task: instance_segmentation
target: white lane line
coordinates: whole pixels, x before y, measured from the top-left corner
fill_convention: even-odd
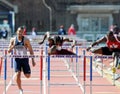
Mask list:
[[[73,71],[72,73],[72,71],[69,67],[67,60],[64,60],[65,65],[67,65],[68,70],[72,75],[79,87],[81,88],[82,92],[84,92],[84,89],[82,84],[78,83],[78,79],[74,73]]]
[[[7,86],[6,87],[6,92],[7,92],[13,81],[16,75],[16,74],[15,72],[12,78],[9,82]],[[2,93],[5,94],[5,91]]]

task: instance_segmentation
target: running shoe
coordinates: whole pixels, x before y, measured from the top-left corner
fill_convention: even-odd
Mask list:
[[[117,69],[120,69],[120,63],[117,67]]]
[[[19,92],[19,94],[23,94],[23,90],[20,89]]]
[[[95,60],[95,62],[100,63],[102,63],[102,59],[98,58]]]
[[[113,77],[114,80],[118,80],[120,78],[120,74],[115,74],[115,77]]]

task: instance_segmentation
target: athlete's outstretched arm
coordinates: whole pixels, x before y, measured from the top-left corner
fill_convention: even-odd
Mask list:
[[[43,44],[46,38],[50,37],[50,33],[48,32],[46,32],[42,41],[37,44],[41,44],[39,45]]]
[[[107,40],[106,36],[105,36],[101,38],[91,44],[90,47],[87,48],[87,52],[88,51],[93,47],[96,45],[107,41]]]
[[[47,35],[45,33],[43,40],[37,44],[41,44],[40,45],[44,43],[44,42],[47,37]]]
[[[15,46],[14,41],[13,37],[12,39],[11,37],[10,42],[8,48],[8,53],[10,53]]]

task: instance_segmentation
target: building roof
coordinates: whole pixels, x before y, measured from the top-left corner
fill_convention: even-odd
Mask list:
[[[89,13],[88,12],[92,13],[90,12],[108,12],[112,13],[110,12],[114,13],[118,13],[120,9],[120,5],[72,5],[70,6],[66,9],[72,12],[73,13],[80,12],[84,13],[85,12]]]
[[[2,5],[9,10],[11,10],[15,12],[16,13],[18,13],[18,7],[17,6],[12,4],[9,2],[5,0],[0,0],[0,5]]]

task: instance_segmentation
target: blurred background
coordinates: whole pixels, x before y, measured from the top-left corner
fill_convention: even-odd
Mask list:
[[[65,28],[66,34],[69,34],[68,31],[71,26],[74,26],[75,32],[75,33],[78,37],[83,38],[89,41],[93,41],[106,34],[106,32],[108,32],[112,25],[115,24],[119,26],[120,28],[120,0],[0,0],[0,31],[7,30],[9,38],[15,34],[16,29],[20,26],[24,26],[27,35],[30,35],[33,29],[37,31],[35,32],[39,35],[43,34],[47,31],[49,31],[54,34],[58,34],[58,31],[61,26]]]

